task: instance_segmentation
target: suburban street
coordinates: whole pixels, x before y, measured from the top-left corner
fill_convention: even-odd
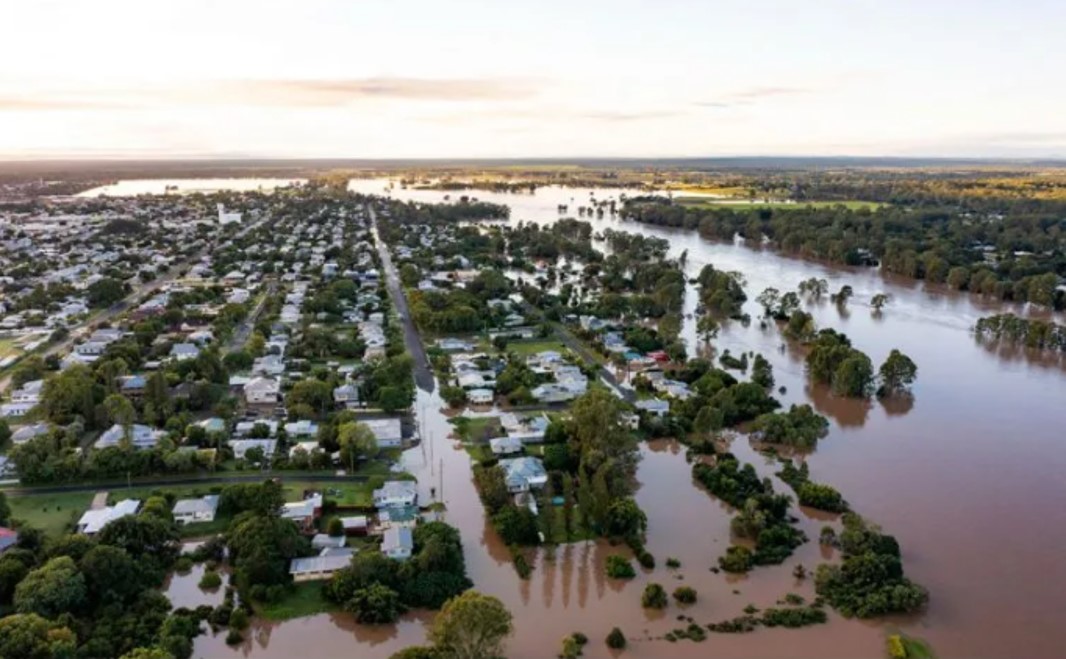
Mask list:
[[[373,234],[382,264],[386,286],[403,326],[405,344],[414,361],[414,375],[417,386],[428,393],[435,390],[435,379],[420,335],[410,315],[407,303],[398,276],[387,247],[379,235],[376,214],[373,208],[367,207],[373,226]]]

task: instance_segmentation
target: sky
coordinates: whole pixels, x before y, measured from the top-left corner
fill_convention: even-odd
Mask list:
[[[281,157],[304,158],[691,157],[755,155],[817,155],[1066,158],[1066,37],[1066,3],[1061,0],[567,0],[291,0],[0,0],[0,158],[107,157]]]

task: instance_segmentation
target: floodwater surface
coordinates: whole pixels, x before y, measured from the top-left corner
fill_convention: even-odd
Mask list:
[[[791,576],[797,563],[809,569],[834,557],[817,545],[818,530],[832,517],[799,508],[800,526],[812,539],[781,566],[759,568],[740,578],[709,571],[729,543],[729,508],[693,483],[683,447],[667,441],[643,444],[636,498],[649,517],[647,546],[659,564],[626,583],[605,579],[605,556],[629,550],[598,541],[538,551],[530,580],[518,579],[507,551],[486,522],[472,482],[469,458],[455,443],[436,394],[419,393],[416,410],[424,419],[426,442],[404,454],[405,466],[418,476],[424,502],[433,486],[448,508],[444,519],[461,530],[469,574],[478,590],[499,597],[515,616],[515,633],[508,645],[508,657],[538,659],[556,655],[564,636],[579,630],[591,638],[584,655],[593,659],[611,657],[602,639],[617,625],[631,638],[625,657],[881,657],[886,631],[900,629],[928,640],[941,657],[1060,657],[1066,644],[1066,627],[1059,622],[1066,599],[1066,570],[1059,558],[1066,541],[1066,454],[1060,447],[1066,422],[1066,373],[1055,359],[979,346],[968,331],[980,316],[1011,308],[914,282],[886,278],[874,269],[833,268],[735,244],[704,241],[696,233],[657,228],[605,217],[592,224],[668,238],[673,257],[687,251],[687,273],[692,278],[706,264],[744,273],[750,300],[769,285],[787,292],[809,277],[827,278],[833,292],[848,283],[856,294],[845,310],[827,301],[807,306],[819,326],[842,330],[878,364],[896,347],[916,361],[920,374],[911,400],[843,401],[805,382],[802,352],[787,346],[777,329],[728,322],[714,345],[719,350],[760,352],[771,361],[783,404],[809,402],[831,420],[830,433],[807,458],[813,479],[836,486],[858,512],[899,538],[907,575],[930,589],[930,605],[920,616],[876,621],[847,620],[831,613],[829,624],[798,630],[771,629],[743,635],[710,634],[705,643],[655,641],[669,630],[687,625],[675,619],[681,613],[703,624],[737,616],[749,602],[764,609],[791,591],[813,599],[813,582]],[[220,637],[203,636],[196,641],[195,656],[289,657],[313,649],[314,657],[386,657],[400,648],[423,642],[429,613],[378,629],[359,626],[340,614],[259,626],[246,645],[229,650]],[[571,217],[590,193],[589,189],[543,188],[532,194],[396,190],[393,196],[431,202],[465,195],[512,206],[511,221],[551,222],[559,217],[558,204],[569,204]],[[694,586],[700,595],[696,605],[653,613],[641,609],[640,594],[649,582]],[[776,468],[738,436],[732,450],[768,477]],[[387,180],[352,181],[352,190],[382,194]],[[893,298],[882,314],[873,313],[867,301],[881,291]],[[699,346],[692,319],[683,328],[691,354]],[[619,190],[596,190],[596,199],[618,198]],[[697,296],[689,287],[685,312],[693,313]],[[681,560],[681,569],[664,567],[668,556]],[[760,311],[751,300],[745,308],[755,319]]]
[[[306,179],[252,178],[207,178],[205,179],[140,179],[122,180],[82,192],[75,196],[85,197],[110,196],[132,196],[146,194],[183,194],[202,193],[207,194],[222,191],[272,191],[277,187],[282,187],[306,182]]]

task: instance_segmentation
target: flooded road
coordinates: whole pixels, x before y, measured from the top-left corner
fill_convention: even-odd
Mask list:
[[[740,579],[708,571],[729,542],[729,510],[693,484],[683,450],[675,444],[656,442],[642,448],[637,499],[649,516],[648,545],[659,567],[623,585],[604,578],[604,557],[628,550],[599,542],[556,548],[553,558],[540,551],[530,580],[518,579],[506,549],[487,525],[472,484],[468,456],[451,440],[438,395],[421,392],[415,409],[425,418],[427,442],[404,455],[406,466],[418,476],[425,502],[433,485],[449,508],[445,520],[461,529],[469,572],[477,589],[501,598],[517,621],[507,656],[530,659],[554,656],[564,636],[578,630],[590,636],[585,657],[609,657],[603,639],[614,625],[631,638],[625,657],[846,657],[882,657],[885,630],[898,627],[929,640],[941,657],[1060,657],[1066,642],[1066,629],[1059,623],[1066,600],[1066,569],[1058,559],[1066,540],[1066,452],[1060,450],[1066,418],[1066,372],[1057,363],[1015,351],[1004,354],[976,344],[968,330],[979,317],[1006,307],[916,283],[883,278],[876,270],[831,268],[733,244],[711,243],[694,234],[604,218],[592,224],[669,238],[673,256],[687,251],[689,277],[706,265],[743,272],[752,301],[767,285],[790,291],[809,276],[828,279],[831,292],[848,283],[856,293],[845,311],[827,302],[807,306],[819,326],[842,330],[879,365],[893,347],[904,351],[919,365],[913,402],[843,401],[805,383],[801,353],[785,348],[777,329],[726,323],[715,345],[720,350],[760,352],[773,363],[777,386],[787,387],[783,403],[810,402],[831,420],[831,431],[808,458],[812,479],[835,485],[858,511],[899,538],[908,575],[930,589],[931,601],[925,614],[906,620],[866,622],[831,617],[829,624],[801,630],[762,630],[746,635],[711,634],[705,643],[648,641],[684,624],[674,618],[683,610],[672,603],[664,614],[645,613],[638,600],[645,584],[655,580],[670,590],[683,583],[697,588],[699,603],[682,611],[704,624],[735,616],[749,603],[765,608],[791,591],[812,598],[812,581],[796,582],[791,571],[798,562],[811,569],[826,558],[815,541],[805,544],[784,565],[759,569]],[[195,656],[289,657],[314,646],[316,656],[384,657],[425,637],[422,619],[407,619],[396,627],[361,630],[344,617],[326,615],[270,626],[251,646],[230,651],[220,639],[198,638]],[[466,193],[484,200],[512,205],[512,221],[554,222],[558,204],[568,203],[572,215],[589,190],[543,188],[534,195]],[[741,438],[732,443],[734,452],[768,476],[774,469]],[[823,519],[800,509],[801,527],[815,539]],[[444,192],[395,190],[393,195],[427,201],[442,200]],[[890,294],[893,300],[879,316],[866,303],[878,291]],[[353,190],[381,193],[383,181],[354,181]],[[697,343],[692,320],[683,329],[692,353]],[[687,291],[686,312],[695,310],[696,292]],[[681,569],[665,569],[666,557],[679,558]],[[617,198],[618,191],[599,191],[598,199]],[[759,312],[751,300],[745,309],[755,318]]]

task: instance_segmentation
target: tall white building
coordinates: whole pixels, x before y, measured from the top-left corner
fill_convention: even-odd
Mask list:
[[[233,223],[240,223],[242,220],[242,214],[238,212],[226,212],[223,203],[217,204],[218,214],[218,220],[220,225],[225,225]]]

